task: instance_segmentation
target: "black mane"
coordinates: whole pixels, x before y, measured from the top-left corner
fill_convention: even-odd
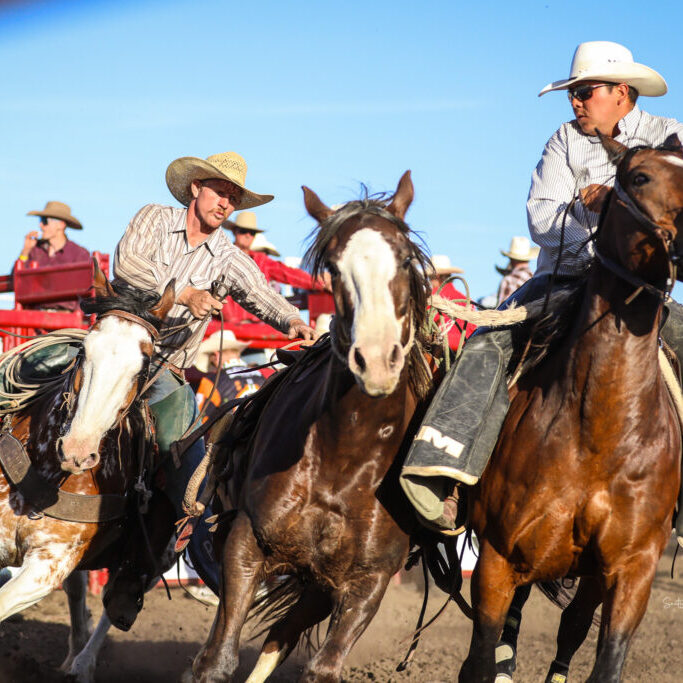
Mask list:
[[[82,301],[80,305],[83,312],[89,315],[93,314],[100,315],[112,310],[123,310],[139,317],[151,324],[159,331],[162,322],[158,317],[148,311],[161,300],[161,296],[154,291],[139,289],[124,282],[110,283],[117,296],[104,296]]]

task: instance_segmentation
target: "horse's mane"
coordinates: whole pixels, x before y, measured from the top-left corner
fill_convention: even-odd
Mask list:
[[[152,325],[159,330],[163,321],[148,311],[159,302],[161,296],[155,291],[139,289],[125,282],[110,283],[113,290],[117,296],[101,296],[82,301],[80,305],[84,313],[99,315],[112,310],[122,310],[134,314]]]
[[[431,286],[428,274],[431,268],[430,262],[423,239],[402,220],[391,213],[386,208],[393,197],[383,194],[368,196],[367,191],[363,186],[364,197],[346,203],[311,232],[309,236],[309,245],[303,259],[304,267],[308,267],[314,277],[319,277],[326,268],[326,251],[331,240],[346,221],[358,215],[375,215],[390,221],[406,239],[411,255],[410,280],[412,313],[415,332],[415,343],[409,355],[409,369],[412,385],[419,398],[424,398],[432,387],[432,377],[428,372],[423,359],[423,351],[432,347],[432,338],[427,326],[428,316],[428,301],[431,294]]]

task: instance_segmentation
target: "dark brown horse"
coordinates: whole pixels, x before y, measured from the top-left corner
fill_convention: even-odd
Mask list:
[[[510,408],[496,447],[471,506],[471,522],[480,542],[480,558],[472,579],[472,597],[475,616],[471,646],[459,680],[493,681],[495,677],[494,650],[516,587],[572,575],[585,577],[571,611],[563,619],[559,655],[567,662],[584,638],[596,606],[603,604],[597,655],[590,681],[619,681],[629,642],[645,611],[656,567],[671,534],[673,512],[680,483],[681,437],[678,421],[658,366],[659,334],[665,292],[669,287],[683,209],[683,152],[678,148],[629,150],[610,139],[602,139],[611,159],[618,164],[615,189],[610,195],[596,239],[597,258],[589,272],[582,301],[567,338],[514,388]]]
[[[96,299],[88,303],[91,312],[102,313],[82,341],[82,349],[70,368],[57,375],[44,393],[26,407],[6,415],[2,448],[18,457],[23,447],[32,466],[22,477],[4,455],[0,472],[0,566],[20,567],[11,580],[0,588],[0,621],[39,601],[65,581],[75,622],[81,625],[78,633],[71,635],[71,656],[87,638],[82,586],[78,580],[66,581],[75,569],[109,566],[108,549],[127,540],[122,532],[127,515],[135,508],[133,486],[142,471],[139,464],[151,443],[152,434],[138,400],[148,371],[158,327],[175,299],[172,282],[161,297],[133,290],[123,295],[115,291],[96,267],[95,281]]]
[[[331,345],[311,352],[313,361],[291,369],[292,379],[281,384],[265,405],[257,427],[246,472],[234,488],[238,491],[237,511],[222,550],[221,602],[208,641],[193,662],[193,677],[199,681],[231,680],[237,670],[240,633],[259,585],[270,577],[288,575],[300,580],[294,603],[271,628],[249,682],[263,681],[289,655],[304,631],[330,616],[329,629],[316,655],[306,664],[302,681],[339,681],[345,657],[376,613],[391,577],[407,559],[415,521],[396,479],[405,449],[432,381],[420,345],[429,289],[424,253],[410,240],[410,230],[402,220],[414,194],[409,173],[404,174],[390,203],[368,200],[350,202],[336,213],[324,205],[313,192],[304,187],[306,209],[321,224],[308,255],[318,273],[325,267],[332,275],[336,312]]]

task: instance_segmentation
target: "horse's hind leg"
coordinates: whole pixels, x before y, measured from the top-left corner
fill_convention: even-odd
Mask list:
[[[241,511],[233,522],[222,551],[220,597],[220,602],[207,643],[203,646],[193,662],[192,671],[195,681],[203,682],[214,681],[230,681],[238,667],[239,657],[239,637],[254,597],[255,592],[260,580],[264,560],[264,556],[256,541],[249,518]]]
[[[639,555],[629,557],[626,565],[603,577],[605,584],[605,594],[602,612],[597,656],[593,670],[588,680],[589,683],[616,683],[621,680],[621,673],[631,639],[645,612],[660,552],[643,552]]]
[[[70,630],[68,642],[69,648],[67,657],[60,667],[61,671],[68,671],[74,658],[84,647],[90,637],[91,627],[90,613],[86,605],[87,577],[87,571],[74,571],[63,581],[63,588],[67,596],[70,615]]]
[[[496,682],[501,682],[507,680],[512,680],[512,675],[516,668],[516,661],[517,641],[521,626],[522,610],[530,595],[531,585],[527,585],[516,588],[512,603],[507,614],[501,638],[495,649],[495,655],[497,674]]]
[[[593,616],[602,599],[602,595],[599,582],[592,577],[582,577],[575,595],[571,602],[564,610],[562,614],[557,639],[557,649],[555,658],[551,665],[545,683],[562,683],[567,680],[569,667],[572,657],[584,641],[592,624]]]
[[[335,683],[340,681],[344,660],[359,637],[365,630],[377,611],[384,595],[393,571],[374,574],[369,574],[360,580],[343,586],[332,594],[334,604],[326,637],[317,653],[309,662],[303,672],[300,680],[309,683]]]
[[[500,637],[513,596],[515,588],[512,571],[508,562],[494,550],[488,542],[484,541],[480,549],[480,557],[472,576],[471,589],[474,618],[471,642],[467,658],[463,664],[459,676],[459,682],[475,681],[483,683],[492,683],[496,680],[495,647]]]
[[[258,660],[246,683],[263,683],[279,664],[283,662],[295,647],[302,633],[323,620],[331,613],[332,605],[329,595],[309,585],[305,590],[295,605],[289,610],[285,616],[273,625],[264,643]]]
[[[97,658],[111,625],[111,623],[104,609],[96,628],[84,647],[74,658],[67,672],[71,678],[74,678],[77,683],[92,683],[94,679],[97,662]]]

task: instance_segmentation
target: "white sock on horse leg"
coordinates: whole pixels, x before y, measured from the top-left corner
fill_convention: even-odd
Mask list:
[[[58,587],[64,576],[51,572],[44,561],[26,561],[14,576],[0,588],[0,622],[40,601]]]
[[[286,652],[286,647],[279,650],[267,653],[261,652],[256,664],[252,672],[245,683],[263,683],[284,659]]]

